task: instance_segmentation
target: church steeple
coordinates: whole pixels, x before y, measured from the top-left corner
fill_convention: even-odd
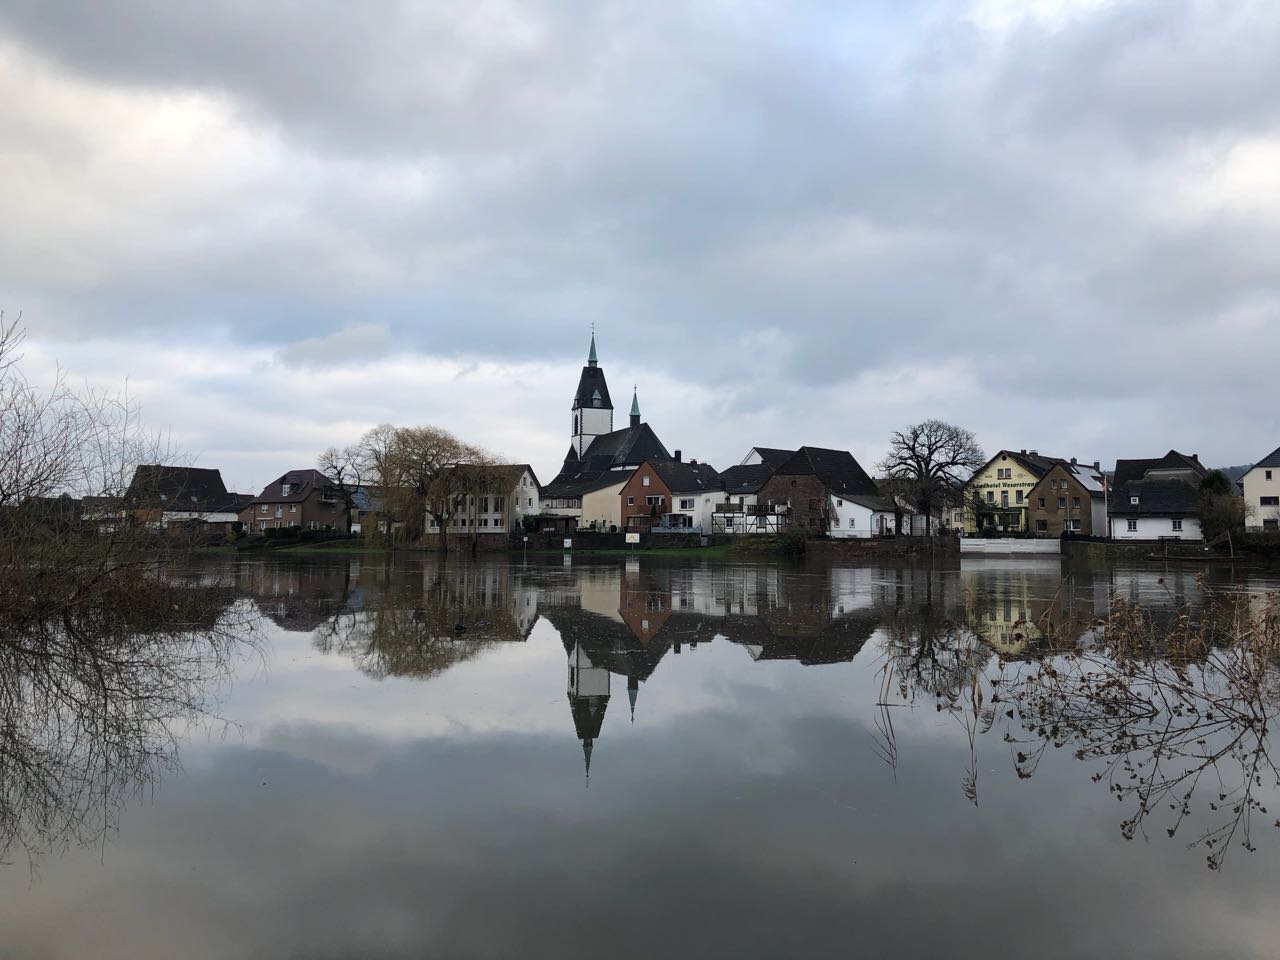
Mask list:
[[[639,426],[641,422],[641,416],[638,401],[638,394],[636,388],[633,386],[633,399],[630,414],[630,425],[633,427]]]
[[[582,368],[578,385],[571,408],[572,433],[573,445],[580,458],[594,439],[613,430],[613,408],[603,369],[599,365],[596,341],[593,329],[587,363]]]

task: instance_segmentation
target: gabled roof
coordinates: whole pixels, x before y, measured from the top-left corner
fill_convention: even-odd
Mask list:
[[[893,513],[897,509],[894,503],[888,499],[876,495],[858,494],[852,494],[842,497],[848,500],[875,512]]]
[[[653,470],[672,493],[683,493],[707,491],[720,489],[718,472],[708,464],[702,463],[697,464],[675,461],[648,461]]]
[[[743,495],[757,493],[774,473],[775,469],[765,463],[760,464],[740,465],[728,468],[720,474],[725,493],[731,495]]]
[[[768,467],[772,470],[777,470],[798,451],[776,448],[754,447],[753,451],[761,457],[762,465]]]
[[[1160,458],[1117,460],[1113,493],[1110,499],[1110,513],[1114,516],[1185,516],[1196,512],[1199,496],[1198,482],[1207,472],[1194,455],[1189,457],[1171,449],[1166,455]],[[1136,505],[1130,502],[1135,495],[1139,501]]]
[[[1266,468],[1280,467],[1280,446],[1265,457],[1253,465],[1256,467],[1268,467]]]
[[[582,459],[594,468],[607,468],[639,465],[647,460],[672,460],[670,454],[646,422],[597,436],[583,453]]]
[[[134,505],[190,510],[193,506],[203,508],[225,507],[233,503],[217,469],[159,465],[138,465],[125,496],[126,501]]]
[[[803,446],[775,472],[780,475],[815,475],[832,494],[864,494],[879,496],[875,483],[849,452],[824,448]]]
[[[250,502],[254,504],[261,503],[293,503],[305,501],[312,493],[332,486],[332,481],[318,470],[308,469],[288,472],[266,486],[260,494]],[[282,494],[281,489],[284,483],[289,483],[290,489],[288,494]]]

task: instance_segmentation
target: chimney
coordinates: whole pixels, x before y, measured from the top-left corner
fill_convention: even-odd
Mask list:
[[[681,462],[682,456],[682,452],[679,448],[674,451],[674,458],[675,462]]]
[[[692,465],[696,466],[699,462],[695,459],[691,459],[689,462],[691,466]]]
[[[1077,458],[1073,456],[1073,457],[1070,458],[1070,464],[1074,467],[1078,465],[1077,462]]]
[[[1101,473],[1100,462],[1098,459],[1093,462],[1093,469],[1097,472]]]
[[[1020,450],[1021,454],[1027,454],[1027,448],[1023,448]]]

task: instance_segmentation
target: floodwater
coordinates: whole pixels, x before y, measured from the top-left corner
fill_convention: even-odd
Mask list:
[[[1146,709],[1116,711],[1096,663],[1074,674],[1059,658],[1065,647],[1089,650],[1114,598],[1140,601],[1149,623],[1173,631],[1232,610],[1257,611],[1280,582],[1272,571],[1156,565],[1073,571],[1057,560],[967,561],[946,568],[726,565],[630,558],[467,562],[368,558],[228,561],[199,572],[235,587],[226,611],[245,625],[244,641],[208,658],[192,647],[150,676],[107,685],[94,697],[0,722],[0,958],[771,957],[1274,957],[1279,955],[1280,803],[1267,749],[1278,687],[1271,675],[1220,709],[1251,722],[1194,721],[1143,686]],[[176,684],[175,709],[154,710]],[[1181,672],[1207,673],[1204,658]]]

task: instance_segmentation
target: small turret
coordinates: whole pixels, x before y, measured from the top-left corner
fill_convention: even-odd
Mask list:
[[[638,393],[633,386],[633,400],[630,413],[630,426],[635,427],[639,426],[641,422],[641,416],[638,401]]]

